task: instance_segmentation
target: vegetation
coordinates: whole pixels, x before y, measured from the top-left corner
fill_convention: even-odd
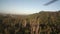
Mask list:
[[[25,16],[27,15],[13,15],[5,14],[7,15],[1,14],[0,15],[0,34],[60,34],[60,11],[56,12],[45,12],[43,11],[41,12],[29,15]]]

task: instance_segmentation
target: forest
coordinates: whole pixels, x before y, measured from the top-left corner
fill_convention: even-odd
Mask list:
[[[41,11],[41,12],[33,14],[27,15],[18,15],[4,14],[0,14],[0,34],[60,34],[60,11],[51,12],[47,11],[49,12],[43,11]]]

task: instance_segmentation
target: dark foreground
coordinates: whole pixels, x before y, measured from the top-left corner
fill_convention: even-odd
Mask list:
[[[20,15],[8,15],[10,14],[6,15],[2,14],[4,15],[0,14],[0,34],[60,34],[60,11],[56,12],[42,12],[38,13],[25,16],[23,15],[24,16]]]

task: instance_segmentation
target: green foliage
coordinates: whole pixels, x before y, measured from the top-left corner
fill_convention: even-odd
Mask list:
[[[0,15],[0,33],[5,34],[60,34],[60,12],[40,12],[38,13],[25,16],[19,15],[21,16],[17,15],[12,16],[10,15],[5,15],[7,16]]]

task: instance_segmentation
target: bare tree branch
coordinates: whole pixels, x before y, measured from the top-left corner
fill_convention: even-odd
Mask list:
[[[44,5],[46,6],[51,4],[59,0],[53,0],[45,4]]]

